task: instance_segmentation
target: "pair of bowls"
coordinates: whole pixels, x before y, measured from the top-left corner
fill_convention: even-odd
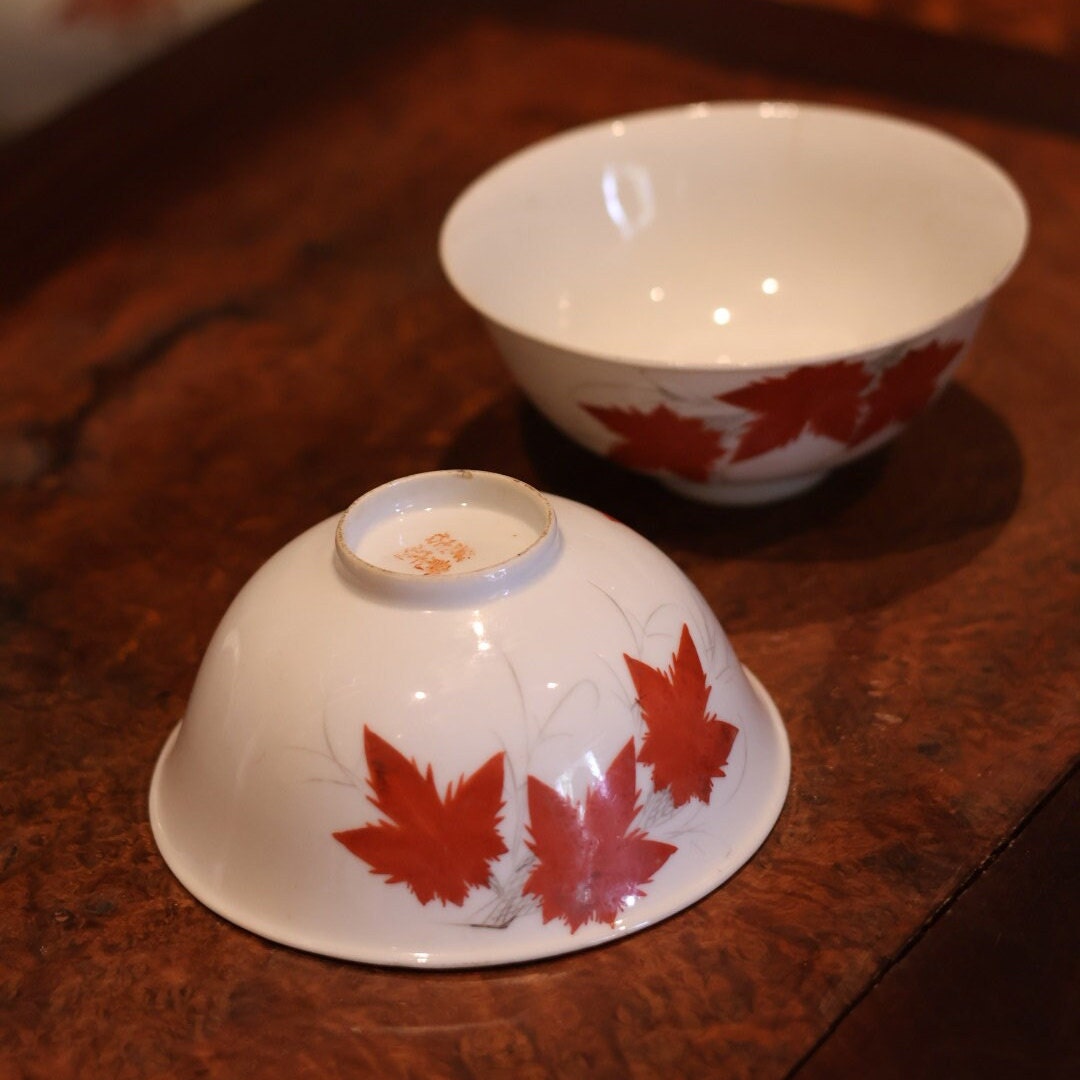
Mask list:
[[[268,938],[331,956],[378,963],[450,968],[524,960],[580,949],[643,928],[689,905],[732,875],[767,837],[789,787],[790,755],[782,722],[766,691],[740,664],[707,602],[671,561],[646,540],[601,513],[494,473],[424,473],[380,487],[293,541],[261,568],[233,602],[206,651],[185,716],[162,751],[151,787],[151,827],[167,863],[195,896],[229,919]],[[484,317],[515,375],[539,407],[572,437],[691,496],[719,503],[764,501],[801,491],[833,467],[887,440],[937,393],[966,349],[985,303],[1019,256],[1027,226],[1022,203],[1008,179],[975,153],[925,128],[845,110],[742,104],[654,113],[570,132],[510,159],[468,189],[446,218],[441,251],[450,280]]]

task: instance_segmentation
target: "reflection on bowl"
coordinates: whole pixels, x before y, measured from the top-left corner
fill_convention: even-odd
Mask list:
[[[829,470],[886,442],[935,397],[966,353],[987,301],[1016,265],[1026,241],[1028,215],[1012,182],[985,157],[942,133],[898,119],[836,107],[740,102],[663,110],[587,126],[541,142],[496,166],[461,194],[444,221],[439,248],[446,273],[461,296],[482,315],[516,379],[541,410],[569,436],[631,468],[651,474],[686,495],[720,503],[765,501],[804,490]]]
[[[251,579],[224,616],[202,662],[187,712],[161,754],[151,789],[151,827],[167,864],[194,895],[233,922],[280,942],[342,958],[401,965],[470,966],[522,960],[584,948],[643,928],[699,899],[734,873],[764,841],[780,812],[788,786],[789,756],[784,728],[766,692],[738,663],[725,634],[700,594],[670,560],[638,534],[598,512],[492,473],[442,472],[409,477],[375,490],[286,546]]]

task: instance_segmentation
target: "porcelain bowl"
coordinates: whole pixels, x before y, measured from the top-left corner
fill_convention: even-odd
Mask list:
[[[781,103],[731,103],[653,111],[579,128],[529,147],[486,172],[455,201],[443,224],[439,248],[446,275],[463,299],[482,315],[511,372],[534,403],[563,431],[592,450],[655,477],[688,496],[720,503],[764,502],[805,490],[831,470],[892,438],[937,395],[967,352],[986,303],[1015,266],[1027,240],[1027,210],[1014,184],[986,157],[943,133],[900,119],[846,108]]]
[[[683,573],[648,541],[600,513],[495,473],[441,472],[404,478],[364,495],[341,517],[314,526],[271,558],[238,594],[208,646],[184,717],[165,744],[151,784],[150,815],[154,836],[169,867],[196,897],[229,920],[272,940],[335,957],[384,964],[451,968],[519,961],[584,948],[643,928],[699,899],[735,872],[763,842],[781,811],[789,780],[789,746],[777,711],[761,685],[740,666],[714,614]]]

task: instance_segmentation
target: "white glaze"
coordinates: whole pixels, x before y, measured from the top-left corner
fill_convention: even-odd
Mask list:
[[[711,610],[677,567],[639,535],[595,511],[488,473],[443,473],[405,479],[357,502],[342,519],[322,522],[286,546],[257,573],[232,603],[207,650],[183,721],[161,754],[151,790],[151,823],[161,851],[178,878],[204,903],[241,926],[290,945],[344,958],[391,964],[463,966],[520,960],[580,949],[647,926],[693,902],[729,877],[763,841],[779,814],[788,785],[789,757],[783,726],[765,691],[742,670]],[[645,728],[626,654],[657,670],[670,669],[684,626],[698,650],[709,688],[708,710],[738,728],[723,777],[712,779],[709,803],[694,798],[679,807],[653,787],[649,766],[637,763],[635,781],[642,809],[631,828],[676,849],[612,921],[543,920],[535,898],[521,893],[530,860],[527,775],[579,805],[631,739],[639,750]],[[430,765],[440,794],[502,753],[503,775],[498,831],[508,851],[492,861],[490,885],[470,888],[463,903],[420,902],[407,883],[392,884],[333,836],[388,820],[372,803],[371,761],[365,761],[364,725],[424,771]],[[339,542],[359,513],[366,528],[395,515],[390,499],[413,491],[441,533],[440,505],[452,510],[453,528],[475,541],[493,520],[502,545],[507,521],[530,522],[520,550],[480,570],[424,576],[381,567],[370,575]],[[469,522],[469,505],[483,511]]]
[[[682,415],[702,415],[720,433],[739,422],[717,407],[717,398],[763,378],[837,360],[868,364],[876,373],[910,350],[938,342],[969,344],[987,299],[1013,269],[1027,240],[1027,214],[1021,197],[1009,179],[983,155],[939,132],[895,118],[831,107],[768,103],[726,103],[656,111],[580,128],[541,142],[501,162],[467,189],[447,214],[439,243],[443,265],[453,286],[484,318],[516,378],[539,407],[567,434],[602,454],[619,441],[583,408],[583,403],[651,410],[661,403]],[[752,501],[806,486],[832,466],[872,449],[882,438],[860,444],[815,446],[804,431],[785,454],[747,462],[728,449],[697,484],[664,468],[647,469],[685,493],[717,501]]]

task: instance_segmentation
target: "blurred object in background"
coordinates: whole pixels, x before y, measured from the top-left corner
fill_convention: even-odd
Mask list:
[[[0,0],[0,140],[47,120],[86,95],[214,21],[256,2],[252,0]],[[744,25],[753,13],[760,11],[767,27],[776,26],[770,19],[800,9],[821,13],[823,33],[862,23],[905,30],[933,41],[984,42],[1010,49],[1029,58],[1046,58],[1072,66],[1077,58],[1080,4],[1072,0],[879,0],[726,0],[724,18]],[[500,6],[527,8],[526,0],[488,0],[472,7],[497,11]],[[623,0],[596,0],[595,8],[610,13],[619,11]],[[695,0],[687,5],[690,11],[709,8],[710,0]],[[295,0],[298,6],[324,12],[328,5],[311,5]],[[912,80],[921,77],[913,62]],[[574,7],[556,2],[555,7]]]
[[[1,0],[0,5],[0,139],[48,119],[79,98],[211,22],[253,2],[249,0]]]

